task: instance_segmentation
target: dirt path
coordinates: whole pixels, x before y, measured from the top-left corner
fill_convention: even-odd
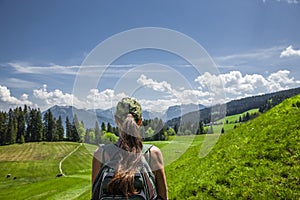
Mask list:
[[[60,174],[63,176],[67,176],[63,173],[62,168],[62,164],[64,160],[70,156],[79,149],[82,145],[82,142],[81,144],[77,146],[74,150],[64,157],[59,163],[59,168]]]

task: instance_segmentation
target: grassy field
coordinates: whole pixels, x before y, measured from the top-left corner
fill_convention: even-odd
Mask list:
[[[239,127],[220,136],[217,143],[208,156],[201,158],[200,153],[201,146],[215,135],[181,136],[173,137],[171,141],[158,141],[152,143],[161,148],[165,161],[169,195],[170,199],[300,199],[300,191],[300,107],[295,106],[300,104],[300,95],[285,101],[268,112],[246,123],[242,123]],[[91,185],[90,181],[92,152],[96,149],[94,145],[82,145],[72,154],[63,161],[62,167],[65,177],[55,177],[59,172],[59,162],[81,144],[75,143],[31,143],[19,145],[0,146],[0,199],[91,199]],[[6,174],[11,174],[11,178],[6,178]]]
[[[90,176],[91,170],[88,170],[90,166],[91,155],[86,154],[86,150],[83,145],[72,155],[64,161],[62,166],[65,174],[71,176],[65,177],[55,177],[59,172],[59,161],[76,148],[80,144],[76,143],[65,143],[61,142],[57,143],[46,143],[29,143],[18,145],[0,146],[0,199],[73,199],[82,195],[85,191],[89,189],[90,181],[86,176]],[[7,174],[11,174],[11,178],[6,178]],[[70,159],[74,161],[74,164],[70,163]],[[80,170],[85,169],[84,173]],[[77,157],[82,156],[80,159]]]
[[[258,113],[258,108],[254,109],[253,109],[243,112],[244,113],[228,116],[227,116],[223,119],[216,121],[217,125],[213,125],[213,129],[214,133],[221,133],[222,128],[224,128],[225,133],[227,133],[231,131],[236,127],[240,126],[243,122],[241,123],[239,122],[239,118],[245,115],[246,115],[247,111],[250,114]],[[204,127],[207,129],[210,127]],[[227,122],[229,123],[226,123]]]

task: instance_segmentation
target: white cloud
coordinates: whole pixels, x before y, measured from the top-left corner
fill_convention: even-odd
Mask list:
[[[259,74],[248,74],[244,75],[239,71],[232,71],[228,73],[222,74],[219,75],[223,83],[226,94],[229,98],[228,100],[254,95],[279,91],[280,90],[288,89],[294,87],[299,86],[300,81],[294,79],[294,77],[290,77],[290,71],[286,70],[280,70],[276,72],[271,74],[266,78]],[[212,75],[208,73],[204,73],[204,74],[198,77],[195,81],[199,83],[201,89],[203,89],[206,84],[213,84],[217,78],[216,75]]]
[[[131,64],[123,65],[108,65],[110,66],[102,65],[75,65],[67,66],[51,64],[42,66],[31,65],[31,64],[20,62],[14,62],[6,64],[11,67],[15,70],[16,73],[27,74],[43,74],[47,75],[52,74],[73,75],[77,75],[87,77],[99,78],[100,75],[107,77],[120,77],[130,69],[134,67],[136,65]]]
[[[30,106],[31,104],[32,106],[32,102],[28,100],[28,96],[27,94],[23,94],[19,99],[13,96],[11,96],[10,90],[5,86],[1,86],[0,84],[0,101],[2,105],[1,107],[5,107],[8,103],[8,105],[17,106],[21,106],[25,104]]]
[[[85,108],[87,105],[72,94],[67,93],[63,93],[61,90],[57,89],[56,89],[53,91],[47,91],[47,86],[45,83],[42,88],[33,90],[33,95],[38,99],[43,101],[48,107],[50,106],[59,105],[64,106],[69,105],[73,105],[79,108]]]
[[[137,83],[152,89],[156,91],[164,92],[168,93],[172,93],[173,91],[173,90],[170,84],[165,81],[159,82],[156,81],[146,77],[146,76],[142,74],[137,81]]]
[[[285,2],[289,4],[295,4],[300,3],[300,0],[275,0],[278,2]],[[267,0],[262,0],[264,4],[265,3],[266,3]]]
[[[222,63],[222,64],[226,63],[230,66],[235,65],[238,63],[244,63],[250,61],[254,60],[252,59],[258,60],[262,60],[269,59],[274,57],[281,51],[283,47],[281,46],[274,46],[274,47],[259,49],[254,49],[250,51],[246,52],[243,53],[243,52],[235,54],[228,55],[224,56],[214,57],[214,60],[218,63]]]
[[[285,49],[285,50],[281,52],[280,57],[280,58],[294,56],[300,56],[300,50],[294,50],[292,45],[290,45],[290,46]]]
[[[200,104],[209,105],[211,102],[211,95],[208,91],[204,91],[192,89],[188,89],[182,88],[176,90],[176,89],[172,88],[171,84],[165,81],[158,82],[150,78],[148,78],[144,75],[142,74],[137,81],[137,83],[148,88],[152,89],[152,90],[161,92],[165,94],[163,98],[154,100],[145,100],[144,98],[143,102],[145,102],[146,108],[147,109],[151,110],[155,110],[157,112],[167,109],[168,107],[172,105],[185,104],[191,104],[189,103]]]
[[[4,80],[4,81],[8,87],[13,88],[19,88],[24,89],[33,88],[38,86],[38,84],[33,82],[20,79],[16,78],[8,78]]]
[[[285,0],[289,3],[294,3],[295,4],[300,3],[300,0]]]
[[[148,110],[149,111],[161,113],[163,111],[167,110],[169,106],[177,105],[179,104],[177,100],[175,99],[158,99],[154,100],[144,99],[139,99],[140,104],[142,105],[142,109],[144,110]]]
[[[14,68],[18,73],[31,74],[61,74],[76,75],[78,70],[81,67],[79,66],[63,66],[59,65],[41,66],[33,66],[29,64],[25,63],[8,63],[8,65]]]
[[[114,90],[109,89],[103,90],[105,91],[100,91],[97,89],[91,89],[87,97],[87,103],[90,107],[91,108],[96,108],[107,109],[112,107],[116,105],[118,101],[119,101],[123,98],[126,97],[125,93],[123,93],[115,94]]]
[[[64,106],[74,105],[76,108],[85,109],[98,109],[96,108],[104,109],[108,109],[116,105],[118,101],[127,95],[123,94],[125,93],[115,94],[114,90],[108,89],[101,91],[97,89],[91,89],[88,94],[88,95],[82,98],[78,97],[73,94],[65,93],[58,89],[51,91],[47,91],[47,85],[45,84],[41,88],[33,90],[33,94],[37,99],[41,101],[40,108],[45,109],[55,105]]]

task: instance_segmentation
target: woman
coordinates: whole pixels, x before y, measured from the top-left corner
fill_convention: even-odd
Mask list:
[[[141,137],[139,131],[139,127],[142,123],[142,112],[140,104],[134,99],[126,97],[122,99],[117,106],[115,116],[115,121],[119,129],[119,139],[115,145],[120,148],[123,152],[127,152],[126,155],[122,154],[120,155],[117,167],[117,171],[113,178],[109,184],[109,190],[112,192],[117,191],[126,195],[126,196],[135,194],[136,190],[134,187],[134,179],[136,166],[141,163],[142,151],[143,146]],[[152,146],[150,149],[150,166],[152,171],[155,176],[158,199],[168,199],[166,178],[164,170],[164,166],[162,154],[159,148]],[[92,163],[92,183],[94,183],[96,177],[104,161],[108,160],[114,155],[109,155],[105,151],[103,155],[103,147],[100,147],[95,151]]]

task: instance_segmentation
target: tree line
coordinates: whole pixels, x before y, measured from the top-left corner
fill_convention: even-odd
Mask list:
[[[66,121],[66,136],[61,116],[57,120],[53,115],[49,109],[42,117],[41,109],[31,108],[26,105],[23,107],[18,107],[14,109],[10,108],[8,112],[0,111],[0,145],[1,145],[30,142],[49,141],[72,141],[76,142],[80,141],[77,130],[76,131],[75,118],[71,123],[67,116]]]
[[[63,141],[84,142],[93,144],[108,143],[113,143],[117,141],[119,135],[117,127],[112,126],[109,122],[106,125],[103,121],[100,127],[96,120],[94,128],[85,128],[83,122],[78,120],[77,115],[74,115],[72,120],[66,115],[65,124],[63,125],[62,117],[55,118],[49,108],[42,116],[40,109],[32,108],[25,105],[24,107],[18,107],[7,112],[0,111],[0,145],[30,142],[50,141]],[[177,122],[172,126],[165,124],[160,118],[156,118],[152,119],[144,119],[140,128],[141,135],[144,141],[163,140],[168,140],[169,136],[180,135],[205,134],[214,133],[213,127],[211,122],[204,121],[194,122],[188,118],[181,121],[180,126]],[[248,112],[239,118],[239,122],[244,122],[256,117],[257,113],[250,114]],[[220,131],[224,134],[224,128]]]
[[[73,119],[69,119],[67,115],[64,127],[61,115],[56,119],[49,108],[42,117],[41,109],[31,108],[25,104],[24,107],[10,108],[8,112],[0,111],[0,145],[4,145],[29,142],[52,141],[64,141],[83,142],[95,144],[108,143],[117,141],[119,135],[117,127],[113,127],[110,123],[106,124],[102,121],[101,128],[96,120],[95,127],[85,129],[83,121],[79,121],[77,115],[73,115]],[[156,119],[144,120],[141,129],[142,137],[146,140],[167,140],[169,135],[173,134],[169,132],[161,119],[155,118]]]

